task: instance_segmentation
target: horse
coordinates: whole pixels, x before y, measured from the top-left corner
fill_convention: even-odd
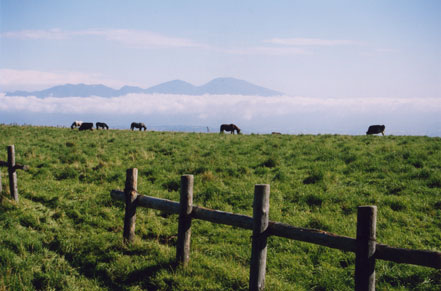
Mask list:
[[[84,121],[74,121],[71,126],[71,130],[72,129],[79,127],[80,127],[83,122]]]
[[[79,131],[88,130],[93,130],[93,123],[91,122],[83,122],[79,128]]]
[[[385,125],[371,125],[370,127],[369,125],[368,132],[367,130],[366,135],[373,134],[377,134],[381,133],[384,137]]]
[[[101,128],[103,129],[107,129],[108,130],[109,128],[107,124],[102,122],[96,122],[96,128],[97,130]]]
[[[143,128],[145,132],[147,128],[145,124],[140,122],[139,123],[135,122],[132,122],[131,125],[131,129],[133,132],[134,128],[139,128],[139,130],[140,132]]]
[[[224,131],[228,131],[232,133],[230,134],[234,134],[235,129],[238,135],[239,133],[240,135],[240,128],[238,127],[234,124],[222,124],[220,127],[220,133],[224,133]]]

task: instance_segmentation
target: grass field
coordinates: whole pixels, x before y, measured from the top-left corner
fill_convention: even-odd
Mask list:
[[[3,188],[0,210],[0,290],[106,290],[247,290],[251,249],[251,231],[195,220],[192,227],[191,261],[187,269],[174,266],[177,231],[177,216],[144,209],[137,209],[136,239],[133,245],[125,246],[122,241],[124,205],[110,198],[110,189],[123,189],[126,169],[134,167],[139,168],[138,191],[143,194],[179,201],[179,181],[182,174],[194,174],[194,204],[211,208],[243,214],[252,215],[254,184],[271,183],[270,219],[300,227],[315,228],[355,238],[357,205],[378,205],[377,241],[391,246],[441,251],[441,138],[393,136],[290,135],[231,135],[161,132],[134,132],[119,130],[84,132],[60,128],[0,125],[0,160],[7,160],[6,145],[15,144],[17,163],[30,165],[30,171],[18,171],[19,204],[10,200],[6,168],[1,168]],[[268,248],[266,290],[350,290],[354,288],[353,278],[355,254],[270,236]],[[377,261],[376,274],[378,290],[441,290],[441,271],[429,268]]]

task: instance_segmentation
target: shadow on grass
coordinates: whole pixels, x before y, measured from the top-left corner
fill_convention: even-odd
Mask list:
[[[114,259],[108,250],[95,248],[89,249],[82,252],[65,252],[58,238],[56,238],[45,246],[52,251],[64,257],[71,267],[75,268],[80,274],[90,279],[96,280],[101,286],[110,290],[127,290],[129,286],[140,285],[148,290],[156,290],[159,288],[153,284],[150,278],[154,278],[156,274],[162,270],[175,270],[179,265],[172,259],[160,262],[154,265],[139,268],[130,272],[121,274],[113,274],[108,271],[109,268],[103,266],[111,263]],[[141,251],[133,250],[120,250],[121,255],[135,256],[145,254],[145,250]]]
[[[121,281],[122,285],[125,286],[141,285],[142,288],[148,290],[158,290],[159,288],[149,280],[149,277],[155,277],[156,274],[162,270],[166,269],[170,270],[170,269],[174,270],[180,265],[176,261],[172,260],[167,261],[169,262],[160,263],[155,265],[142,268],[138,270],[135,270],[131,272],[126,276],[125,280]]]
[[[52,197],[52,198],[41,196],[28,196],[26,198],[38,203],[40,203],[47,207],[51,209],[55,209],[58,205],[59,199],[59,197]]]
[[[11,197],[9,193],[6,193],[6,192],[3,188],[3,192],[0,192],[0,215],[4,214],[8,211],[16,210],[17,208],[17,203]]]

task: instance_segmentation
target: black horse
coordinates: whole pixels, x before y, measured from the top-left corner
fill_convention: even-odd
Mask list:
[[[96,122],[96,128],[97,130],[101,128],[103,129],[107,129],[108,130],[109,128],[107,124],[103,122]]]
[[[240,134],[240,128],[238,127],[234,124],[222,124],[220,127],[220,133],[224,133],[224,131],[228,131],[232,133],[230,134],[234,134],[234,130],[235,132],[236,130],[237,134]]]
[[[385,125],[371,125],[370,127],[369,125],[368,132],[367,130],[366,135],[373,134],[377,134],[381,133],[384,137]]]
[[[134,130],[135,128],[139,128],[140,132],[143,128],[145,132],[147,128],[144,123],[138,122],[140,123],[134,122],[132,122],[131,125],[131,130]]]
[[[88,130],[93,130],[93,123],[89,122],[83,122],[79,128],[79,131]]]

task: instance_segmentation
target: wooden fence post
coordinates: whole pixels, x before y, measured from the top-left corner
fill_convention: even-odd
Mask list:
[[[8,153],[8,169],[9,179],[11,198],[14,199],[17,203],[19,199],[18,196],[17,178],[15,166],[15,149],[14,145],[11,145],[7,147]]]
[[[2,193],[2,184],[1,171],[1,167],[0,169],[0,193]]]
[[[190,252],[191,230],[191,216],[193,200],[193,183],[194,179],[193,175],[182,175],[181,178],[180,205],[179,216],[178,231],[178,235],[176,253],[176,258],[177,262],[183,264],[183,266],[187,266],[190,258]]]
[[[270,184],[262,184],[260,185],[255,185],[253,208],[253,225],[252,248],[250,267],[249,290],[251,291],[264,289],[266,268],[267,246],[267,231],[269,219],[269,206]]]
[[[125,194],[125,199],[126,205],[125,210],[124,227],[123,238],[126,243],[130,243],[134,240],[135,236],[136,211],[136,200],[138,195],[137,192],[137,184],[138,168],[133,168],[126,170]]]
[[[355,281],[355,290],[360,291],[371,291],[375,290],[375,258],[374,256],[376,248],[376,226],[377,206],[358,206],[357,224],[356,245]]]

